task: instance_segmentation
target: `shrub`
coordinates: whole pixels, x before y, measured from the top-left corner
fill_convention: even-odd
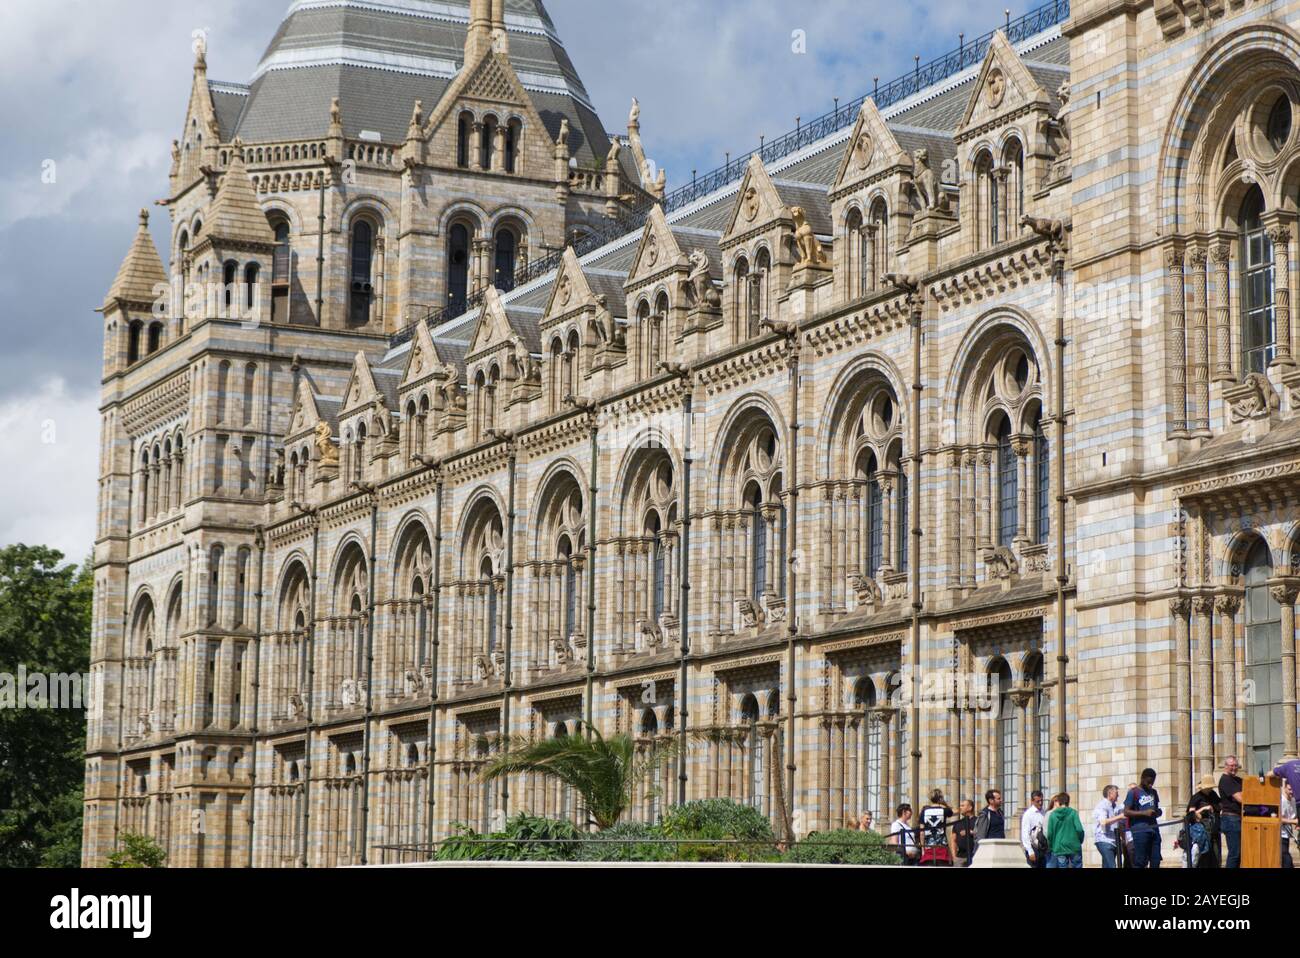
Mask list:
[[[122,847],[112,853],[108,857],[109,866],[113,868],[162,868],[166,859],[166,852],[150,837],[132,833],[123,833],[121,837]]]
[[[901,857],[888,844],[884,836],[874,832],[863,832],[847,829],[839,829],[828,832],[810,834],[807,838],[793,846],[784,856],[784,862],[798,864],[898,865]]]
[[[725,799],[707,799],[689,802],[666,810],[662,826],[665,836],[672,838],[706,840],[717,844],[683,844],[677,856],[678,860],[704,862],[733,861],[757,861],[777,858],[773,845],[774,837],[769,820],[755,807]],[[734,844],[730,842],[752,840],[754,844]]]
[[[553,861],[573,860],[584,833],[570,822],[532,816],[521,813],[507,821],[505,830],[484,836],[465,824],[454,825],[454,834],[440,845],[435,859],[443,861]]]
[[[589,836],[579,849],[577,860],[592,862],[658,862],[675,860],[676,846],[667,844],[624,844],[622,840],[657,840],[665,837],[660,828],[639,822],[621,822],[597,835]]]

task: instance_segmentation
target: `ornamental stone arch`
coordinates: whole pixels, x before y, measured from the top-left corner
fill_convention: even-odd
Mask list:
[[[397,526],[391,540],[390,551],[390,596],[404,596],[410,589],[413,576],[418,572],[422,579],[428,579],[432,573],[431,563],[433,542],[432,525],[426,512],[420,508],[415,508],[405,514]],[[429,582],[424,582],[427,591]]]
[[[354,595],[361,596],[363,609],[369,596],[368,574],[369,568],[368,554],[363,538],[357,532],[348,532],[340,541],[335,550],[330,572],[331,598],[334,614],[347,616],[352,610],[348,606],[349,601]]]
[[[285,631],[308,627],[312,622],[310,565],[305,555],[296,549],[282,564],[275,591],[277,624],[278,630]],[[298,613],[302,613],[302,622],[297,621]]]
[[[569,545],[575,554],[579,548],[578,536],[584,535],[588,518],[586,509],[588,494],[584,473],[571,457],[565,456],[550,463],[537,486],[538,491],[530,514],[533,519],[531,533],[530,558],[539,561],[548,561],[555,558],[553,554],[558,537],[564,532],[568,532],[573,540]],[[575,510],[574,494],[577,498]]]
[[[1052,393],[1052,373],[1047,343],[1037,323],[1026,313],[1013,307],[1001,307],[977,319],[967,332],[953,358],[943,392],[943,408],[956,410],[951,426],[945,424],[944,444],[965,441],[982,441],[981,429],[990,411],[984,389],[999,370],[997,364],[1008,355],[1005,351],[1018,345],[1024,350],[1030,365],[1031,382],[1017,398],[1021,404],[1035,398],[1044,406]],[[1019,413],[1021,406],[1011,402],[1004,392],[1002,398]],[[981,389],[978,396],[972,395],[975,388]]]
[[[742,494],[737,485],[747,472],[743,458],[750,453],[749,444],[756,440],[760,431],[765,428],[771,428],[775,441],[775,450],[768,474],[783,473],[789,468],[786,453],[789,447],[789,435],[785,420],[776,402],[769,394],[762,392],[751,392],[735,401],[720,422],[711,454],[713,489],[711,493],[715,508],[724,509],[735,508]]]
[[[467,580],[480,578],[480,563],[485,558],[490,559],[493,575],[503,575],[505,571],[505,523],[506,509],[500,494],[494,487],[483,485],[476,489],[467,500],[457,527],[456,542],[460,548],[460,576]]]
[[[1163,137],[1157,171],[1156,202],[1159,232],[1169,235],[1212,228],[1227,199],[1220,190],[1221,179],[1232,175],[1232,164],[1223,170],[1216,168],[1234,131],[1245,130],[1239,118],[1252,97],[1259,95],[1262,87],[1273,81],[1300,82],[1300,34],[1278,23],[1255,23],[1226,34],[1194,67],[1179,93]],[[1269,208],[1276,208],[1280,200],[1279,178],[1271,175],[1274,171],[1265,168],[1265,198]],[[1279,165],[1290,156],[1278,156]],[[1235,142],[1239,151],[1246,144]]]
[[[890,423],[879,434],[880,444],[879,457],[882,462],[887,447],[894,437],[901,436],[907,417],[907,410],[900,398],[906,394],[903,377],[893,360],[883,354],[872,351],[854,359],[840,371],[828,394],[825,410],[817,429],[817,478],[824,480],[847,476],[852,468],[855,455],[855,428],[865,414],[883,412],[878,407],[882,395],[889,395],[893,405]]]

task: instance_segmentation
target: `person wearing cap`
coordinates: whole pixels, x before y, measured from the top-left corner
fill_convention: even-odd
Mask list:
[[[1130,790],[1124,802],[1123,810],[1128,822],[1133,842],[1133,868],[1160,868],[1160,846],[1159,820],[1161,812],[1159,795],[1154,786],[1157,776],[1154,769],[1148,768],[1143,770],[1137,787]]]
[[[1189,829],[1194,824],[1200,824],[1209,832],[1210,846],[1208,853],[1202,855],[1197,863],[1198,868],[1220,868],[1219,853],[1220,849],[1219,828],[1221,801],[1216,789],[1216,783],[1213,775],[1205,775],[1200,780],[1197,791],[1189,802],[1186,821]],[[1190,846],[1185,850],[1190,863],[1193,854]]]
[[[1112,869],[1117,867],[1117,855],[1119,835],[1117,825],[1125,820],[1122,807],[1118,804],[1119,788],[1113,784],[1105,786],[1102,792],[1102,801],[1093,809],[1094,843],[1102,860],[1103,868]]]

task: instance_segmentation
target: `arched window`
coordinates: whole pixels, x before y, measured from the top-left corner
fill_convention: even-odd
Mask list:
[[[757,603],[767,588],[766,573],[768,548],[767,527],[762,508],[762,493],[757,483],[751,483],[744,496],[745,507],[750,513],[750,533],[752,542],[751,559],[751,577],[752,583],[751,598]]]
[[[995,756],[998,773],[994,787],[1003,793],[1005,807],[1009,813],[1018,808],[1017,769],[1016,755],[1018,742],[1017,709],[1012,697],[1012,675],[1010,667],[1004,659],[999,659],[990,666],[990,680],[995,683],[998,697],[998,709],[995,733],[996,737]]]
[[[462,112],[458,117],[457,138],[457,167],[464,168],[469,167],[470,143],[470,138],[473,125],[473,115],[467,112]]]
[[[749,759],[748,763],[745,797],[747,803],[759,810],[763,809],[764,786],[765,776],[763,748],[763,741],[758,726],[760,716],[757,700],[753,694],[746,694],[741,705],[741,723],[745,738],[745,749]]]
[[[1017,139],[1012,139],[1004,149],[1004,164],[1007,180],[1006,192],[1007,216],[1009,227],[1007,233],[1014,236],[1019,230],[1020,219],[1024,212],[1024,153],[1022,143]]]
[[[849,213],[846,220],[845,233],[847,244],[847,254],[845,258],[847,296],[851,299],[865,295],[868,291],[867,278],[870,271],[870,264],[867,258],[868,246],[866,239],[866,230],[861,211],[855,207]]]
[[[503,226],[496,232],[495,241],[494,284],[499,291],[508,291],[514,289],[515,281],[518,241],[513,231]]]
[[[230,375],[231,365],[229,361],[223,360],[218,367],[216,414],[216,420],[219,425],[227,420],[230,385]]]
[[[230,317],[233,313],[233,309],[238,301],[237,295],[238,265],[234,260],[228,260],[223,265],[223,278],[222,301],[226,311],[223,316]]]
[[[890,238],[888,208],[885,199],[878,199],[872,204],[868,227],[868,238],[871,249],[869,257],[872,265],[872,275],[868,278],[869,290],[879,289],[884,275],[890,272]]]
[[[1035,416],[1033,423],[1036,501],[1035,541],[1040,544],[1046,543],[1050,532],[1050,449],[1042,421],[1040,416]]]
[[[669,321],[670,303],[666,292],[661,291],[656,298],[654,312],[650,321],[650,341],[648,377],[653,377],[660,373],[660,363],[664,361],[665,349],[665,341],[669,333],[668,327]]]
[[[224,560],[224,550],[222,546],[216,545],[209,550],[208,601],[207,623],[209,627],[219,625],[220,615],[221,587],[221,567]]]
[[[1262,221],[1264,206],[1263,194],[1258,186],[1253,186],[1245,198],[1240,211],[1241,252],[1242,328],[1241,333],[1243,376],[1253,372],[1264,373],[1274,356],[1276,347],[1274,316],[1274,259],[1273,248]]]
[[[490,115],[485,117],[482,123],[480,150],[480,165],[482,170],[491,170],[495,144],[496,133],[498,126],[498,119],[494,116]]]
[[[894,521],[895,556],[894,565],[898,572],[907,572],[910,552],[909,547],[910,534],[909,527],[909,481],[905,467],[900,460],[898,464],[895,501],[896,513]]]
[[[486,588],[487,600],[487,652],[490,656],[497,648],[498,631],[497,626],[497,600],[495,584],[493,580],[492,568],[490,560],[485,558],[480,568],[480,576]]]
[[[245,625],[247,610],[249,564],[251,555],[251,551],[246,547],[241,547],[237,553],[234,613],[234,627],[239,628]]]
[[[349,322],[353,326],[361,326],[367,324],[370,318],[370,307],[373,296],[372,272],[374,245],[374,228],[368,220],[359,219],[353,224],[351,240],[351,274]]]
[[[279,219],[273,227],[275,240],[272,264],[272,286],[286,285],[290,282],[291,264],[290,228],[288,222]]]
[[[144,330],[144,324],[139,320],[130,322],[128,329],[128,355],[127,359],[128,363],[136,363],[141,357],[141,341]]]
[[[360,422],[357,427],[357,435],[353,453],[353,481],[361,481],[363,477],[364,461],[366,457],[367,435],[367,428],[364,422]]]
[[[773,477],[770,489],[770,497],[776,504],[777,513],[775,546],[778,551],[773,561],[776,577],[776,592],[779,597],[786,596],[786,567],[788,520],[785,502],[782,493],[782,476],[778,473]]]
[[[738,339],[743,339],[746,333],[750,308],[748,304],[751,290],[749,265],[747,259],[741,257],[734,266],[733,281],[734,325]]]
[[[865,513],[861,526],[865,531],[865,571],[868,577],[873,577],[877,574],[883,557],[882,540],[883,530],[882,493],[875,455],[868,450],[861,456],[859,474],[865,481],[866,493],[862,500]]]
[[[1249,751],[1245,764],[1248,771],[1272,769],[1282,758],[1289,744],[1284,741],[1284,706],[1281,625],[1281,610],[1268,585],[1273,570],[1268,545],[1261,538],[1248,553],[1244,570],[1245,600],[1245,638],[1246,678],[1254,687],[1254,698],[1247,707],[1247,743]]]
[[[448,262],[447,273],[448,305],[455,311],[460,312],[466,308],[469,289],[469,271],[470,231],[464,223],[455,223],[450,229],[448,239]]]
[[[646,536],[651,539],[652,561],[652,580],[651,585],[652,599],[651,612],[653,620],[657,622],[664,611],[665,571],[665,560],[660,520],[657,512],[651,512],[646,525]]]
[[[876,689],[874,681],[869,676],[861,678],[855,687],[855,706],[867,714],[864,721],[859,722],[859,754],[862,762],[860,782],[859,812],[871,812],[874,818],[880,810],[881,800],[882,739],[880,723],[870,713],[876,706]]]
[[[975,228],[977,248],[985,248],[998,242],[998,225],[999,211],[997,183],[993,170],[994,165],[992,155],[986,151],[982,151],[976,158],[974,165],[975,181]]]
[[[148,332],[148,354],[154,353],[160,348],[163,331],[163,324],[160,322],[155,322],[150,324]]]
[[[521,120],[512,119],[507,123],[505,139],[505,171],[509,173],[516,173],[517,158],[522,128]]]
[[[1017,526],[1018,492],[1018,477],[1016,457],[1011,440],[1011,428],[1009,420],[1004,416],[1000,420],[996,434],[999,488],[998,503],[998,544],[1002,546],[1010,546],[1014,540]]]
[[[748,318],[748,334],[751,338],[759,335],[761,320],[770,315],[769,293],[771,284],[771,255],[765,247],[757,254],[755,275],[751,278],[751,290]]]
[[[257,263],[248,263],[244,271],[244,296],[243,305],[246,311],[245,318],[250,319],[255,318],[253,311],[257,300],[257,285],[261,269]]]
[[[1045,791],[1050,778],[1052,738],[1051,729],[1051,693],[1044,686],[1045,676],[1043,655],[1035,653],[1026,667],[1026,677],[1031,691],[1035,718],[1037,726],[1039,766],[1037,772],[1035,788]]]

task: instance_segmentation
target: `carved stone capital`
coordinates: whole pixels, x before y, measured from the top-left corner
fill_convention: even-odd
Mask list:
[[[1210,247],[1210,258],[1218,268],[1223,269],[1228,267],[1231,256],[1231,246],[1227,243],[1217,243]]]
[[[1192,598],[1192,605],[1194,613],[1199,617],[1207,617],[1211,616],[1214,608],[1214,597],[1209,595],[1197,595]]]
[[[1293,606],[1300,591],[1300,578],[1290,577],[1280,577],[1269,580],[1268,587],[1271,595],[1281,606]]]
[[[1169,605],[1171,614],[1176,617],[1186,617],[1190,611],[1191,607],[1191,597],[1179,595],[1169,599]]]
[[[1202,247],[1195,247],[1190,252],[1188,259],[1192,267],[1197,270],[1203,270],[1207,260],[1207,250]]]
[[[1231,617],[1235,616],[1240,607],[1241,601],[1241,596],[1234,593],[1225,593],[1215,597],[1215,609],[1222,616]]]
[[[1266,230],[1267,234],[1274,247],[1281,247],[1289,245],[1291,234],[1290,228],[1279,224],[1271,227]]]

